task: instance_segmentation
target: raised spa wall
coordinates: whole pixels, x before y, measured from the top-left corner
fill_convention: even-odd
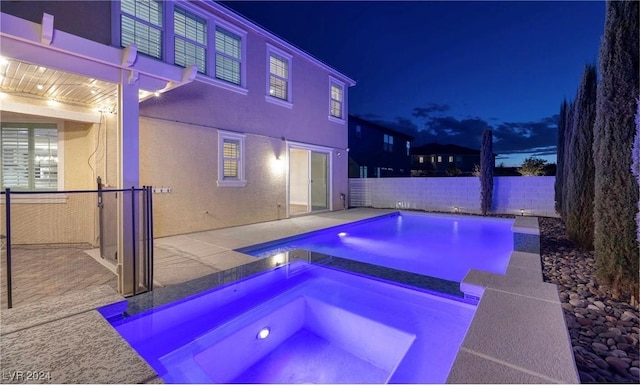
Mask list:
[[[458,353],[446,383],[474,383],[487,384],[510,383],[551,383],[574,384],[580,383],[556,285],[543,282],[538,221],[536,217],[521,217],[516,217],[513,227],[514,247],[505,276],[471,269],[461,283],[460,288],[467,298],[477,298],[479,301],[475,316]]]

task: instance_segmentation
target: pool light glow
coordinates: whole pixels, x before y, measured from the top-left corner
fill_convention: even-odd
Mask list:
[[[347,233],[345,232],[341,232],[337,234],[339,235],[337,236],[343,237],[347,235]]]

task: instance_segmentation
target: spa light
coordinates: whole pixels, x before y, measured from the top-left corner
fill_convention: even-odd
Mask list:
[[[339,235],[337,236],[343,237],[347,235],[347,233],[345,232],[341,232],[337,234]]]
[[[258,333],[256,337],[257,339],[261,340],[265,339],[269,336],[270,332],[270,328],[268,327],[263,327]]]

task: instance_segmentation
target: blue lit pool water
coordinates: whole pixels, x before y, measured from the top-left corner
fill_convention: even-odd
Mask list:
[[[505,274],[513,247],[512,219],[494,218],[483,218],[472,216],[458,216],[401,212],[372,220],[348,224],[316,232],[300,237],[239,249],[238,251],[258,257],[267,257],[283,251],[303,249],[349,259],[443,279],[459,282],[464,278],[469,269],[476,269],[499,274]]]
[[[294,263],[127,318],[109,318],[112,325],[158,373],[166,383],[444,383],[475,312],[475,306],[443,298],[402,286],[303,262]],[[264,328],[270,331],[265,340],[257,337]]]

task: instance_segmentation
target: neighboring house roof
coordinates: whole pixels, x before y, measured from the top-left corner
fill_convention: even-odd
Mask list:
[[[348,114],[348,118],[350,122],[359,123],[367,126],[372,127],[384,133],[391,134],[395,136],[402,137],[409,141],[413,141],[415,138],[412,136],[402,132],[394,130],[376,123],[363,119],[354,115]]]
[[[447,154],[458,155],[480,155],[480,150],[473,149],[453,144],[448,144],[444,145],[436,143],[430,143],[428,144],[411,148],[411,155]]]

